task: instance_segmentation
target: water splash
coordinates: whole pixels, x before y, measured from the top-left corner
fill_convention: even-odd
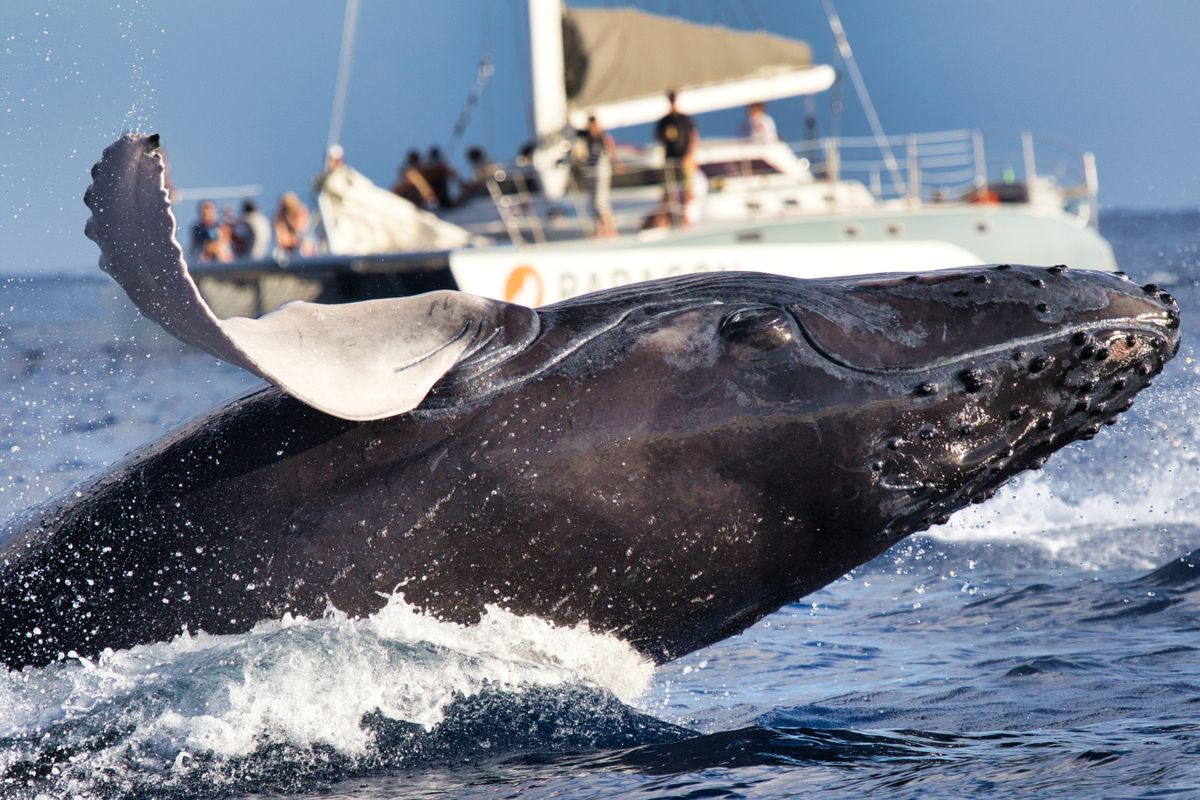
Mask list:
[[[529,690],[570,693],[584,691],[589,703],[608,710],[591,721],[605,731],[605,713],[622,726],[634,712],[625,705],[646,690],[654,667],[620,639],[590,632],[586,626],[563,628],[489,607],[478,624],[464,626],[436,621],[394,595],[382,610],[365,619],[351,619],[335,611],[316,621],[292,617],[261,623],[244,635],[184,634],[172,641],[103,654],[96,662],[72,656],[45,668],[0,674],[0,785],[27,787],[51,793],[110,791],[104,776],[120,775],[136,784],[163,774],[187,783],[197,770],[231,780],[246,771],[230,764],[278,762],[280,747],[293,754],[283,759],[299,769],[318,757],[344,764],[380,760],[381,735],[394,755],[398,745],[435,730],[450,709],[479,697],[514,696]]]
[[[153,18],[142,0],[127,0],[116,5],[116,10],[125,12],[124,18],[119,21],[120,38],[129,42],[132,49],[130,60],[130,88],[134,95],[129,108],[124,117],[123,131],[145,131],[150,129],[150,119],[154,111],[158,88],[149,65],[158,54],[153,37],[166,31]]]
[[[1183,365],[1170,374],[1177,381],[1190,383],[1163,386],[1139,399],[1134,411],[1110,433],[1084,446],[1077,444],[1056,455],[1045,472],[1025,475],[1001,491],[991,503],[968,508],[929,532],[932,537],[946,543],[1002,542],[1041,552],[1051,560],[1089,570],[1117,567],[1147,569],[1195,546],[1195,528],[1200,525],[1200,453],[1193,446],[1200,438],[1197,398],[1186,357]]]

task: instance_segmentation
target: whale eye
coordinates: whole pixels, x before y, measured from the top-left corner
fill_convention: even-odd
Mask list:
[[[721,337],[729,341],[743,344],[765,350],[773,350],[784,346],[794,339],[794,324],[791,316],[780,308],[769,306],[757,306],[735,310],[726,315],[719,324],[719,332]]]

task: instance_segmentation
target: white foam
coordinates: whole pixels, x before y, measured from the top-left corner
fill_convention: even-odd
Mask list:
[[[628,703],[646,691],[654,666],[617,638],[590,632],[586,625],[564,628],[489,606],[478,625],[460,626],[424,616],[396,595],[375,616],[355,621],[335,612],[320,620],[288,619],[261,623],[247,634],[220,636],[200,634],[104,655],[95,663],[74,659],[42,669],[0,674],[0,735],[31,736],[53,724],[98,715],[136,714],[134,731],[117,746],[156,756],[162,763],[186,762],[186,754],[204,752],[226,757],[249,754],[265,742],[284,742],[296,746],[327,745],[350,755],[364,752],[373,737],[362,716],[378,711],[390,718],[433,727],[453,700],[490,689],[514,690],[524,686],[591,685],[608,689]]]

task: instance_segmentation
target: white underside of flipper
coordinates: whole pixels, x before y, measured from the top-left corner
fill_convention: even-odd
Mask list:
[[[345,419],[366,420],[388,417],[414,409],[447,371],[503,324],[538,325],[535,311],[512,315],[513,306],[459,292],[441,291],[423,295],[339,305],[292,303],[259,319],[237,318],[221,320],[209,309],[192,278],[175,235],[177,225],[170,206],[157,136],[125,135],[107,149],[92,171],[93,183],[84,198],[92,213],[85,233],[101,247],[100,266],[118,282],[141,311],[179,339],[260,376],[310,406]]]

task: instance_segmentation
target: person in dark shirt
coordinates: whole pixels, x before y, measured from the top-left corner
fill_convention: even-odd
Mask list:
[[[438,207],[438,197],[430,186],[423,173],[423,167],[419,154],[415,149],[408,153],[406,163],[399,169],[399,176],[391,191],[422,209],[429,209]]]
[[[257,204],[252,200],[246,199],[242,205],[242,212],[231,228],[231,244],[235,258],[243,259],[261,259],[266,257],[271,244],[271,222],[267,216],[257,208]]]
[[[683,214],[683,208],[691,198],[691,174],[694,168],[694,155],[698,137],[697,127],[689,116],[680,112],[677,106],[677,94],[673,89],[667,95],[671,111],[656,123],[654,137],[664,148],[664,167],[663,172],[664,198],[673,223],[687,227],[687,222]]]
[[[450,193],[451,182],[460,183],[460,180],[455,170],[445,162],[439,148],[435,146],[429,149],[427,159],[421,171],[423,176],[437,198],[438,204],[442,209],[452,208],[455,204]]]
[[[484,197],[488,196],[487,181],[493,178],[498,168],[497,164],[490,159],[484,149],[476,145],[467,150],[467,159],[470,170],[469,179],[462,181],[458,200],[460,205],[476,197]]]

